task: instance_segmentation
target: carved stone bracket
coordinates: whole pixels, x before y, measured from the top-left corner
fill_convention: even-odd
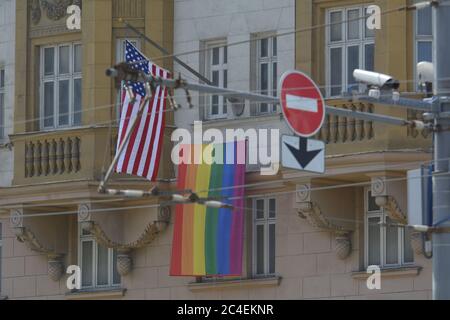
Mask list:
[[[28,228],[24,227],[23,222],[23,212],[20,210],[13,210],[11,213],[10,222],[13,229],[16,237],[18,241],[25,244],[29,249],[42,255],[47,256],[48,266],[48,274],[51,279],[55,281],[59,281],[62,276],[64,267],[63,259],[65,254],[56,253],[53,249],[45,247],[37,238],[33,232]]]
[[[337,257],[343,260],[347,258],[350,255],[352,247],[351,244],[351,231],[341,226],[336,225],[330,222],[322,213],[319,207],[316,203],[312,202],[301,202],[297,208],[299,216],[304,219],[305,219],[314,227],[331,232],[335,235],[336,251]]]
[[[399,223],[403,224],[407,224],[407,220],[406,216],[401,209],[394,197],[390,196],[377,196],[375,200],[377,205],[382,208],[385,209],[389,217],[393,220]]]
[[[119,274],[123,276],[131,272],[132,266],[132,261],[131,254],[132,250],[144,247],[154,241],[158,234],[165,230],[170,221],[171,212],[169,207],[160,207],[158,214],[158,219],[148,224],[139,237],[133,242],[124,244],[115,242],[109,237],[98,223],[91,220],[91,216],[89,210],[90,209],[88,205],[80,205],[78,214],[79,220],[82,224],[83,228],[91,233],[99,244],[108,248],[112,248],[118,251],[117,268]]]

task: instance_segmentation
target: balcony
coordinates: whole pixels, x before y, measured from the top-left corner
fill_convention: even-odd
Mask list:
[[[92,180],[100,177],[103,163],[103,159],[110,162],[110,140],[108,137],[109,131],[108,127],[91,127],[69,128],[61,130],[46,131],[16,134],[11,136],[12,143],[14,144],[14,152],[15,164],[13,185],[26,185],[53,182],[59,182],[69,180]]]

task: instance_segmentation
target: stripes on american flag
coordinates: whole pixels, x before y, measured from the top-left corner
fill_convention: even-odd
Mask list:
[[[165,117],[167,88],[159,86],[155,89],[153,97],[147,101],[141,117],[137,119],[137,123],[126,146],[119,159],[116,168],[116,172],[139,176],[147,179],[151,181],[155,181],[157,177],[163,141],[163,136],[165,125]],[[145,97],[145,88],[142,82],[129,82],[127,85],[132,87],[135,97],[135,101],[133,104],[125,89],[122,89],[121,102],[122,107],[120,121],[117,148],[117,150],[125,137],[126,133],[137,117],[139,108]],[[126,63],[132,63],[131,68],[165,78],[170,77],[170,73],[163,69],[152,63],[128,41],[126,41]]]

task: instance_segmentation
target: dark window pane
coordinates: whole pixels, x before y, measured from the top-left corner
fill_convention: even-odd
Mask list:
[[[333,12],[331,13],[330,14],[330,41],[334,42],[335,41],[341,41],[343,40],[342,29],[342,12]]]
[[[273,96],[277,96],[277,87],[278,83],[277,74],[277,64],[275,61],[272,66],[272,80]]]
[[[113,253],[113,284],[120,284],[121,282],[121,277],[119,273],[118,274],[117,265],[117,261],[118,255],[117,250],[114,250]]]
[[[212,74],[212,82],[214,86],[219,86],[219,71],[213,71]]]
[[[256,201],[256,219],[264,219],[264,200],[261,199]]]
[[[44,84],[44,127],[53,127],[54,115],[54,83],[52,82],[48,82]]]
[[[82,80],[80,79],[75,79],[74,82],[74,112],[73,119],[74,125],[81,125],[82,119],[82,112],[81,108],[82,102]]]
[[[412,229],[410,228],[404,228],[404,262],[407,263],[413,263],[414,261],[414,254],[411,243],[411,239]]]
[[[399,263],[398,258],[398,234],[399,230],[397,226],[393,225],[392,226],[393,222],[388,216],[386,219],[386,264],[397,264]]]
[[[61,46],[63,47],[59,47],[59,74],[66,74],[70,73],[70,47],[68,46]]]
[[[270,224],[269,227],[269,272],[270,274],[274,274],[275,272],[275,224]]]
[[[341,95],[342,91],[342,54],[342,48],[332,48],[330,51],[330,72],[331,84],[330,82],[331,90],[331,95],[336,96]]]
[[[267,95],[268,85],[268,65],[267,63],[263,63],[262,65],[261,63],[260,76],[260,86],[261,94],[263,94]]]
[[[256,230],[256,253],[257,251],[256,258],[256,273],[259,274],[264,274],[265,272],[264,261],[265,259],[264,254],[264,225],[257,225]]]
[[[218,115],[219,113],[219,96],[215,95],[213,95],[212,98],[212,107],[211,114],[214,115]]]
[[[268,39],[266,38],[260,40],[260,57],[268,57]]]
[[[82,46],[80,45],[75,45],[74,48],[74,72],[81,72],[82,70]]]
[[[356,81],[353,76],[353,72],[354,70],[359,68],[359,46],[350,46],[352,47],[348,47],[347,58],[348,59],[347,64],[347,81],[348,81],[347,85],[349,86],[356,83]]]
[[[419,41],[418,44],[417,54],[418,56],[418,62],[422,62],[424,61],[428,62],[432,62],[432,42],[428,41]]]
[[[81,268],[82,276],[82,286],[85,287],[89,287],[93,285],[93,242],[91,241],[83,241],[82,244],[82,264]]]
[[[228,50],[226,45],[223,49],[224,51],[224,56],[223,61],[224,59],[223,63],[226,64],[227,64],[228,60]]]
[[[61,126],[68,125],[69,123],[69,80],[61,80],[63,81],[59,81],[59,125]]]
[[[374,71],[374,44],[369,44],[365,45],[365,70],[372,71]]]
[[[380,209],[380,207],[376,204],[375,197],[372,197],[372,194],[370,190],[368,193],[368,210],[371,211],[379,211]]]
[[[226,88],[227,88],[228,82],[228,74],[227,70],[224,70],[223,73],[223,87]]]
[[[276,200],[274,199],[270,199],[269,202],[269,218],[275,218],[276,216]]]
[[[347,26],[347,31],[348,39],[351,40],[359,39],[360,37],[360,27],[359,29],[360,23],[360,18],[359,9],[354,9],[356,10],[349,10],[347,13],[347,17],[348,21]]]
[[[108,285],[108,267],[109,269],[108,260],[108,248],[102,247],[104,246],[97,245],[98,254],[97,255],[97,285]]]
[[[380,244],[381,236],[381,231],[380,233],[381,228],[379,224],[381,218],[376,217],[372,218],[368,218],[368,222],[368,265],[375,265],[379,266],[381,263],[380,250],[381,242]]]
[[[432,34],[432,10],[431,6],[417,11],[417,34],[423,36],[431,36]]]
[[[273,38],[273,56],[277,56],[277,37],[273,37],[272,40]]]
[[[5,70],[3,69],[1,70],[0,71],[0,88],[4,88],[5,86]]]
[[[53,75],[54,73],[54,65],[55,57],[54,48],[45,48],[44,51],[44,75],[48,76],[49,75]]]
[[[220,57],[220,48],[218,47],[212,49],[212,64],[215,65],[219,65]]]

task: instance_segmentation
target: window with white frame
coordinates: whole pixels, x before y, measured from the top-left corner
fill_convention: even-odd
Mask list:
[[[420,10],[416,10],[415,15],[415,55],[415,60],[414,71],[418,62],[433,62],[432,52],[433,42],[433,29],[432,25],[433,21],[432,14],[432,10],[431,6]]]
[[[5,69],[0,67],[0,140],[4,138],[5,138]]]
[[[271,275],[275,274],[275,238],[276,216],[276,199],[272,198],[258,198],[253,200],[253,272],[254,276],[258,276]]]
[[[41,48],[40,94],[40,108],[41,128],[45,129],[67,127],[81,125],[82,112],[81,107],[82,83],[82,44],[71,43],[50,46],[45,46]]]
[[[80,228],[79,260],[82,274],[82,289],[109,287],[120,286],[121,282],[120,276],[117,270],[117,251],[115,250],[104,247],[97,243],[93,236],[87,231],[87,230]]]
[[[208,42],[206,45],[205,73],[214,86],[227,88],[228,84],[228,49],[225,41],[215,41],[213,42]],[[222,96],[212,94],[209,99],[208,108],[208,118],[210,119],[227,118],[227,100]]]
[[[326,36],[326,93],[328,97],[339,96],[357,83],[353,76],[354,69],[363,69],[373,71],[374,67],[375,32],[367,28],[365,16],[367,8],[366,6],[353,7],[328,10],[326,14],[327,27]]]
[[[139,39],[120,38],[116,40],[116,63],[120,63],[125,61],[126,60],[125,56],[126,50],[126,42],[127,40],[134,46],[139,50],[141,50],[141,43],[140,39]],[[120,119],[121,105],[121,90],[119,89],[117,90],[116,99],[116,119]]]
[[[268,95],[277,96],[277,86],[278,82],[277,77],[278,67],[277,50],[278,52],[277,43],[277,36],[271,36],[257,40],[256,53],[257,51],[257,88],[258,92],[264,95]],[[271,105],[264,103],[260,103],[258,113],[261,114],[272,113],[277,111],[277,104]]]
[[[383,208],[379,207],[375,202],[375,198],[371,196],[371,192],[368,188],[365,193],[365,262],[366,266],[375,265],[382,267],[393,267],[410,264],[414,263],[413,251],[411,245],[411,236],[410,229],[399,227],[397,223],[390,218]]]

